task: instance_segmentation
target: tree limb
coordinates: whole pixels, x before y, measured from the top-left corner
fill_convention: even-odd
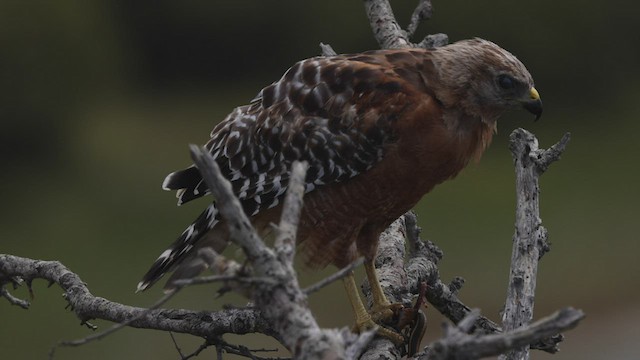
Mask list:
[[[412,47],[406,33],[397,22],[392,9],[388,1],[384,0],[364,0],[365,11],[370,23],[374,36],[381,48],[388,49]]]
[[[480,335],[467,334],[468,330],[459,325],[447,327],[445,337],[430,345],[425,353],[420,355],[418,359],[431,360],[458,359],[477,359],[485,357],[498,355],[517,347],[527,347],[531,343],[541,341],[558,333],[575,327],[584,316],[582,311],[571,308],[565,308],[546,318],[540,320],[536,323],[500,334]],[[476,315],[470,312],[470,319]]]
[[[419,25],[423,20],[427,20],[431,18],[433,10],[430,0],[420,0],[419,3],[413,13],[406,31],[408,37],[412,37],[417,29]]]
[[[415,10],[406,31],[401,28],[396,19],[388,0],[364,0],[365,11],[370,23],[374,36],[381,48],[386,49],[404,48],[411,47],[432,48],[442,46],[448,44],[448,36],[440,33],[426,36],[422,41],[417,44],[411,42],[409,39],[415,32],[420,22],[430,18],[432,13],[432,6],[430,0],[421,0]]]
[[[550,248],[547,239],[547,230],[542,224],[539,212],[539,177],[554,161],[558,160],[570,138],[569,133],[565,135],[561,141],[548,150],[542,150],[538,148],[538,141],[533,134],[523,129],[515,129],[510,136],[510,148],[514,160],[516,176],[516,221],[507,295],[503,317],[503,326],[507,332],[521,327],[532,321],[534,304],[538,262]],[[529,359],[529,346],[524,346],[500,358],[510,360]]]
[[[375,265],[380,284],[389,300],[393,303],[397,303],[411,305],[411,295],[407,286],[406,273],[404,265],[405,253],[405,233],[404,216],[402,216],[394,222],[380,235],[378,253],[375,261]],[[372,359],[393,359],[400,358],[400,350],[390,339],[381,337],[373,340],[369,347],[362,355],[361,360]],[[369,282],[365,280],[363,287],[363,291],[367,298],[370,307],[372,302]]]
[[[59,285],[64,292],[63,296],[69,304],[76,315],[83,323],[92,319],[101,319],[117,323],[122,323],[135,317],[128,325],[132,327],[191,334],[203,338],[207,338],[226,333],[246,334],[255,332],[276,335],[267,321],[255,309],[231,309],[212,312],[175,309],[159,309],[151,310],[143,308],[128,306],[99,297],[93,295],[78,275],[72,272],[59,262],[36,260],[10,255],[0,254],[0,283],[4,283],[3,279],[15,276],[22,278],[28,283],[36,279],[43,279]]]

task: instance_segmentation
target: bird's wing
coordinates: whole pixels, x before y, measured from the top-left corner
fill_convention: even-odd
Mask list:
[[[309,165],[305,181],[306,192],[354,177],[367,171],[384,157],[387,146],[395,142],[394,123],[402,114],[415,106],[415,94],[423,82],[411,61],[419,61],[419,56],[399,56],[395,51],[377,51],[357,55],[307,59],[296,64],[286,72],[280,80],[264,88],[250,104],[237,108],[215,127],[206,146],[217,162],[224,176],[229,180],[246,213],[252,216],[263,210],[275,207],[280,203],[288,186],[290,169],[293,161],[306,161]],[[138,289],[145,289],[178,264],[197,246],[197,242],[220,221],[218,210],[213,202],[156,261],[139,285]],[[163,189],[178,190],[178,205],[202,196],[210,192],[197,169],[193,166],[168,175],[163,184]]]
[[[307,59],[296,64],[278,81],[264,88],[249,105],[238,107],[212,131],[211,139],[206,146],[218,163],[224,176],[231,181],[233,189],[241,201],[248,215],[254,215],[261,210],[277,206],[287,187],[291,163],[296,160],[309,162],[309,168],[305,184],[307,192],[326,184],[343,181],[366,171],[382,159],[386,143],[393,142],[392,122],[411,104],[407,103],[407,93],[416,88],[392,70],[387,52],[379,51],[361,55]],[[209,190],[194,166],[168,175],[163,185],[165,189],[178,190],[179,205],[207,194]]]

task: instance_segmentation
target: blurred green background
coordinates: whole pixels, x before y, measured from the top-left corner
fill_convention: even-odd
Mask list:
[[[206,143],[210,129],[236,106],[242,105],[299,59],[319,55],[319,42],[329,43],[339,52],[356,52],[376,48],[361,1],[152,1],[106,0],[23,1],[1,0],[0,5],[0,170],[0,252],[33,258],[59,260],[81,276],[94,294],[130,305],[149,306],[161,295],[158,287],[139,295],[132,293],[138,280],[161,251],[196,217],[208,199],[176,209],[174,195],[159,188],[166,173],[190,164],[187,143]],[[455,180],[440,186],[417,207],[424,236],[435,241],[446,253],[440,267],[444,281],[460,275],[468,281],[459,296],[496,321],[505,296],[514,220],[513,170],[506,142],[511,129],[522,126],[536,133],[545,148],[570,130],[573,138],[564,157],[542,179],[542,216],[553,246],[540,265],[535,314],[540,318],[564,306],[584,309],[589,317],[567,337],[556,359],[636,359],[640,260],[637,230],[639,123],[640,6],[636,2],[530,1],[435,1],[435,18],[420,27],[420,35],[444,31],[453,41],[476,36],[494,41],[517,55],[530,68],[545,105],[545,114],[537,124],[524,111],[503,116],[493,144],[478,165],[472,165]],[[91,333],[65,308],[60,289],[36,281],[32,309],[24,311],[0,299],[0,347],[6,359],[43,359],[56,341],[82,337]],[[96,343],[57,350],[57,359],[179,358],[167,333],[126,329]],[[339,282],[310,297],[311,305],[322,326],[341,327],[352,323],[349,306]],[[224,303],[245,304],[232,296],[214,301],[214,288],[200,287],[184,290],[168,306],[195,309],[219,309]],[[261,336],[230,337],[226,339],[252,347],[277,347],[276,342]],[[405,26],[416,1],[394,1],[397,18]],[[186,336],[176,336],[184,352],[194,350],[201,340]],[[439,321],[431,309],[430,341],[440,335]],[[304,285],[327,274],[300,269]],[[535,352],[533,359],[546,359],[552,356]],[[95,321],[103,330],[110,323]],[[22,288],[13,294],[28,297]]]

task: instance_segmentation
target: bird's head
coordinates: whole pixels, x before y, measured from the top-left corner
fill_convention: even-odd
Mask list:
[[[523,108],[536,116],[536,121],[542,114],[542,103],[538,92],[535,88],[532,77],[524,65],[512,54],[489,41],[477,38],[457,42],[434,50],[433,62],[441,82],[447,88],[452,90],[450,94],[444,94],[444,103],[456,104],[469,114],[481,114],[483,121],[492,122],[506,110]]]

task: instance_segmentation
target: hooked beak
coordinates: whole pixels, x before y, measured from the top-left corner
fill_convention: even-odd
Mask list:
[[[536,116],[535,121],[539,119],[542,113],[543,108],[542,107],[542,102],[539,94],[535,88],[531,86],[528,98],[522,101],[523,108]]]

